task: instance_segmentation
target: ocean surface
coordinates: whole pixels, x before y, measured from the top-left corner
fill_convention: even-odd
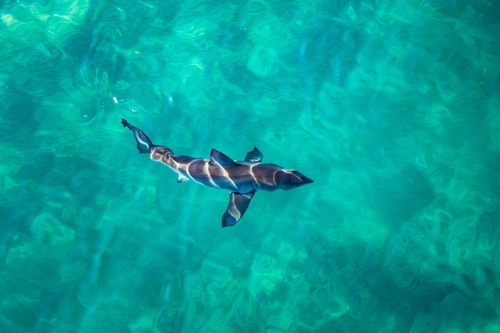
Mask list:
[[[500,333],[500,2],[485,0],[250,1],[2,0],[0,10],[0,332],[206,333],[301,332],[340,333]],[[255,146],[264,154],[264,161],[302,172],[315,183],[288,191],[257,192],[242,220],[235,227],[221,228],[221,217],[228,205],[229,193],[189,182],[177,183],[176,173],[137,151],[133,134],[120,124],[121,117],[144,130],[154,143],[170,147],[176,154],[208,158],[212,147],[239,161]]]

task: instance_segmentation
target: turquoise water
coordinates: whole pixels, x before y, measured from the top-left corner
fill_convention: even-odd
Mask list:
[[[500,332],[500,42],[500,5],[493,1],[200,1],[8,1],[0,2],[0,219],[0,332],[447,332]],[[256,145],[264,154],[264,161],[296,169],[316,181],[292,191],[257,192],[245,216],[235,227],[221,228],[221,217],[228,204],[229,194],[188,182],[177,184],[174,172],[137,152],[132,134],[119,123],[122,117],[144,130],[155,143],[168,145],[175,153],[208,158],[212,147],[240,160]]]

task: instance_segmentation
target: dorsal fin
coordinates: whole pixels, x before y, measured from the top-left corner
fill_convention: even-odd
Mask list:
[[[255,147],[254,148],[252,151],[248,152],[246,156],[244,161],[247,162],[252,162],[257,163],[262,162],[263,156],[261,152]]]
[[[233,160],[226,155],[220,152],[215,149],[212,149],[210,156],[211,158],[211,162],[215,162],[222,166],[235,166],[236,164]]]

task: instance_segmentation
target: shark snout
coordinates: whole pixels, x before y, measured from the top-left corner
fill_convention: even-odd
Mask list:
[[[312,183],[313,183],[313,180],[307,177],[299,172],[294,170],[292,173],[293,176],[291,178],[292,183],[296,184],[297,187]]]
[[[287,190],[298,187],[308,184],[313,183],[313,180],[307,177],[301,173],[295,170],[288,170],[282,169],[284,170],[279,171],[275,174],[275,178],[277,183],[278,188],[282,189]]]

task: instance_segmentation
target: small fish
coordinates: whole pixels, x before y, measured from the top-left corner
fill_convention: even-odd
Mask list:
[[[235,161],[219,151],[212,149],[209,159],[196,158],[176,155],[167,147],[153,144],[143,131],[129,123],[122,118],[122,125],[133,131],[137,144],[137,148],[140,153],[149,153],[151,159],[166,165],[178,174],[178,183],[190,180],[202,185],[218,189],[230,190],[230,201],[227,209],[222,218],[222,227],[233,226],[241,219],[248,207],[256,191],[272,191],[280,189],[287,190],[309,184],[314,181],[297,171],[285,169],[275,164],[267,163],[262,163],[263,154],[256,148],[246,154],[244,161]]]

